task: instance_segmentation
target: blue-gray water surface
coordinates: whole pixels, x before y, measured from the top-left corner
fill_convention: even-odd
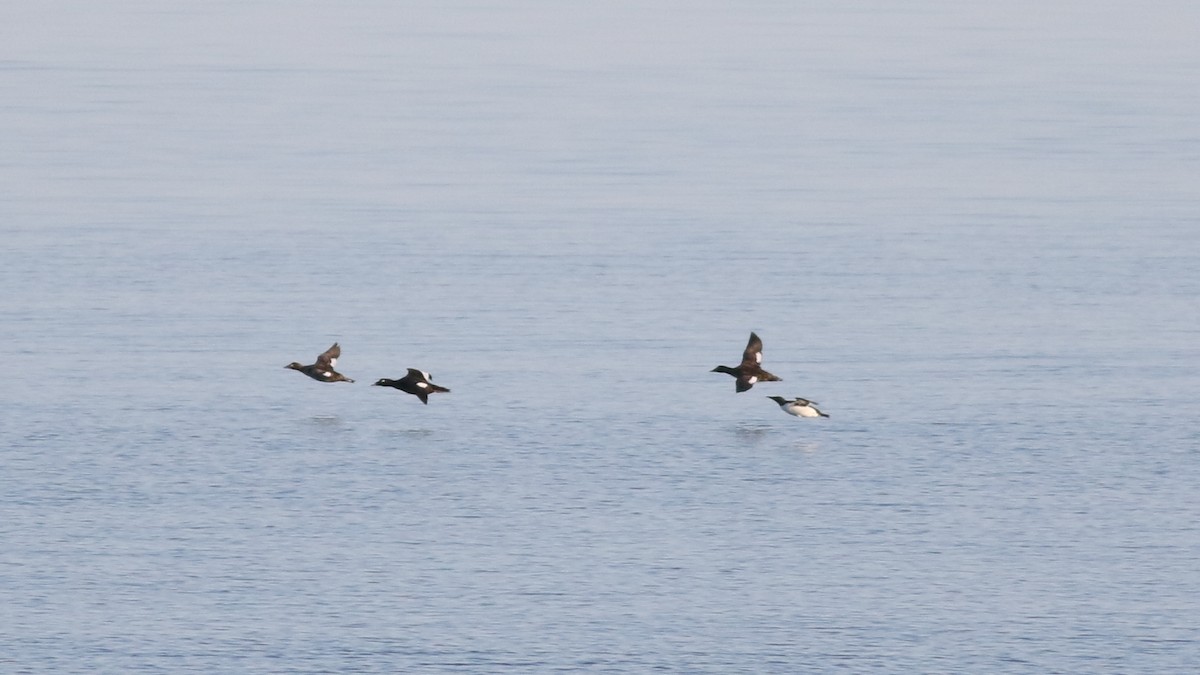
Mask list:
[[[0,672],[695,672],[1162,673],[1200,670],[1200,103],[1199,7],[1193,3],[883,2],[474,2],[59,2],[8,6],[0,23],[0,311],[7,364],[0,425]],[[752,329],[765,340],[764,366],[784,379],[738,394],[716,364],[735,365]],[[370,383],[420,367],[452,391],[428,402]],[[311,360],[336,340],[349,383],[320,384],[282,366]],[[830,419],[785,416],[767,395],[816,399]]]

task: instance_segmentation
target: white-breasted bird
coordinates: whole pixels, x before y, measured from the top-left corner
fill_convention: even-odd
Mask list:
[[[821,411],[815,407],[815,402],[802,398],[797,398],[793,400],[789,400],[778,396],[769,396],[769,398],[779,405],[781,410],[786,413],[794,416],[811,418],[822,417],[829,417],[829,415]]]

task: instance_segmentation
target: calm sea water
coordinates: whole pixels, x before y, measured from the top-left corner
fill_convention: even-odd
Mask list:
[[[916,2],[482,3],[80,2],[7,7],[0,25],[0,304],[8,378],[0,396],[0,669],[6,672],[1187,672],[1200,668],[1200,198],[1200,61],[1195,3],[1012,3],[988,9],[935,0]],[[736,363],[751,329],[765,339],[765,366],[785,379],[739,395],[713,365]],[[412,366],[453,390],[429,403],[368,384]],[[351,384],[323,385],[282,367],[311,360],[336,340]],[[783,415],[766,395],[815,398],[832,418],[806,421]]]

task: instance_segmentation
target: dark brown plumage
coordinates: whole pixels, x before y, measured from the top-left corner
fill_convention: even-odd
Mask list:
[[[335,371],[334,367],[340,354],[340,346],[336,342],[327,350],[318,356],[315,363],[310,365],[302,365],[297,362],[290,363],[285,368],[297,370],[314,379],[323,382],[336,382],[340,381],[351,382],[355,381]]]
[[[782,381],[780,378],[762,369],[762,341],[753,331],[743,354],[742,360],[739,366],[733,368],[722,365],[715,367],[711,372],[725,373],[736,377],[735,386],[736,392],[743,392],[748,390],[756,383],[762,381]]]

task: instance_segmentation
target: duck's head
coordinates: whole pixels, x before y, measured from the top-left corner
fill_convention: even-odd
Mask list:
[[[293,362],[285,366],[286,369],[291,369],[300,370],[304,367],[302,365],[296,362]]]
[[[390,386],[394,381],[385,378],[381,378],[371,386]]]
[[[768,398],[772,400],[779,405],[785,405],[788,401],[782,397],[778,396],[768,396]]]
[[[733,369],[727,366],[722,365],[718,365],[709,372],[725,373],[737,376],[739,374]]]

